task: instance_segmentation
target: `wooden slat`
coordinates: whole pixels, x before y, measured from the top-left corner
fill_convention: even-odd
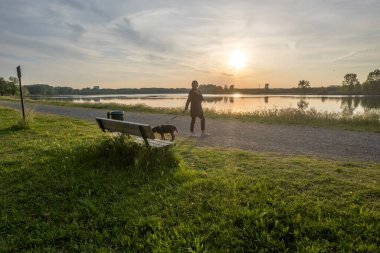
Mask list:
[[[128,134],[142,137],[141,130],[140,132],[139,126],[141,127],[144,132],[146,137],[152,139],[156,138],[155,137],[150,126],[151,125],[134,122],[122,121],[114,120],[103,118],[96,118],[97,121],[100,127],[104,126],[103,127],[105,131],[106,130],[110,132],[119,132]]]
[[[149,145],[153,147],[164,147],[168,146],[173,145],[173,142],[166,141],[160,140],[158,140],[148,139]]]
[[[154,139],[148,139],[149,144],[151,147],[160,148],[161,148],[173,145],[174,143],[172,142],[160,140]],[[136,137],[135,139],[138,143],[145,144],[143,139],[140,137]]]

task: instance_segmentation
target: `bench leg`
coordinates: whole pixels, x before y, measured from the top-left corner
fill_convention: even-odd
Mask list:
[[[139,128],[141,135],[143,138],[147,148],[150,148],[149,141],[148,143],[147,137],[145,133],[144,128],[141,126],[139,126]]]

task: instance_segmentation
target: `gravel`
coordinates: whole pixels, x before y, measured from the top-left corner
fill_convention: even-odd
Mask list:
[[[293,125],[272,125],[253,123],[247,123],[234,120],[206,119],[206,131],[211,135],[204,137],[190,137],[189,131],[190,119],[190,115],[180,116],[173,119],[174,115],[170,115],[134,112],[125,112],[125,120],[149,124],[153,126],[164,124],[171,124],[177,126],[179,132],[178,137],[192,140],[196,145],[242,149],[258,152],[270,152],[289,155],[305,155],[315,157],[319,157],[342,160],[351,160],[380,162],[380,134],[378,133],[349,131],[343,130]],[[95,117],[106,117],[107,110],[35,104],[27,104],[26,107],[32,107],[37,112],[56,114],[92,121],[95,125]],[[19,103],[0,100],[0,105],[18,109],[21,107]],[[200,134],[200,120],[197,119],[195,130]]]

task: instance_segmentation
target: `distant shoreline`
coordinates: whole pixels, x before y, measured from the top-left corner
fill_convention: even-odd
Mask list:
[[[343,94],[329,94],[325,95],[319,94],[297,94],[293,93],[273,94],[268,93],[266,94],[255,94],[241,93],[237,92],[235,93],[216,94],[214,93],[204,93],[203,96],[218,97],[245,97],[243,96],[252,97],[264,97],[268,96],[277,97],[296,97],[303,96],[324,97],[331,98],[338,97],[336,98],[345,97],[380,97],[380,95],[376,94],[373,95],[369,94],[349,94],[351,95]],[[145,96],[149,97],[166,95],[175,96],[175,95],[182,96],[187,96],[187,93],[147,93],[123,94],[119,94],[113,93],[115,94],[88,94],[84,95],[80,94],[66,95],[31,95],[25,96],[31,98],[52,98],[57,97],[62,98],[79,97],[77,98],[84,97],[115,97],[120,96],[118,97],[130,96],[136,97]]]
[[[234,93],[250,95],[343,95],[349,95],[353,96],[358,95],[380,95],[380,90],[367,90],[363,89],[359,90],[352,89],[347,86],[310,87],[308,88],[257,88],[242,89],[236,88],[232,85],[223,87],[210,84],[206,85],[200,85],[199,88],[203,94],[216,94],[221,95],[226,94],[236,94]],[[57,87],[44,84],[37,84],[33,85],[27,85],[23,86],[28,90],[29,95],[96,95],[139,94],[179,94],[188,93],[190,89],[188,88],[121,88],[117,89],[103,88],[96,86],[92,88],[75,89],[71,87]]]

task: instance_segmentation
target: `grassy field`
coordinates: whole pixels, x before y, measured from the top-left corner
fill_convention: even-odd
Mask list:
[[[311,109],[306,110],[293,108],[278,109],[274,108],[261,111],[258,110],[247,113],[242,113],[220,112],[214,110],[206,109],[204,110],[207,118],[234,119],[246,122],[255,122],[269,124],[291,124],[304,125],[316,127],[324,127],[341,129],[359,131],[380,132],[380,116],[378,113],[370,112],[352,116],[339,113],[334,113],[322,112]],[[38,101],[27,99],[28,103],[40,103],[64,106],[82,107],[102,109],[119,110],[138,112],[161,113],[179,115],[182,113],[183,108],[156,108],[147,106],[142,104],[134,105],[124,105],[108,103],[109,104],[78,103],[55,101],[38,100]],[[2,97],[1,99],[15,100],[15,98],[10,97],[6,98]]]
[[[36,251],[41,252],[258,252],[351,252],[380,252],[380,164],[349,161],[339,161],[222,149],[210,147],[197,147],[194,143],[180,139],[172,150],[148,152],[125,137],[115,138],[102,133],[94,123],[61,117],[35,114],[26,125],[20,124],[18,112],[0,107],[0,252]]]

